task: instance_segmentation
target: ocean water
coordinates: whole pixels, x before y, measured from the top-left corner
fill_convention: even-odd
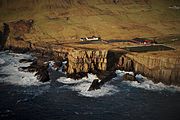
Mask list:
[[[122,76],[128,72],[117,70],[116,72],[117,76],[110,81],[103,85],[101,89],[93,91],[87,91],[92,82],[97,76],[93,74],[89,73],[87,77],[77,80],[72,79],[61,76],[56,79],[46,83],[42,83],[38,81],[34,75],[35,73],[22,72],[18,71],[18,67],[27,66],[31,63],[19,63],[19,60],[23,58],[32,58],[31,54],[22,54],[10,53],[6,51],[4,52],[0,52],[0,119],[3,120],[180,120],[180,87],[174,86],[168,86],[161,83],[156,84],[149,80],[145,77],[141,75],[137,75],[135,78],[145,80],[141,83],[129,81],[122,81]],[[49,61],[50,69],[55,72],[55,69],[52,67],[53,61]],[[62,70],[57,71],[62,74]],[[132,71],[128,73],[133,74]]]

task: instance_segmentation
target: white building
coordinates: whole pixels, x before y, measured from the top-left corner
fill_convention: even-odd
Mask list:
[[[97,41],[102,39],[99,37],[94,36],[90,37],[80,38],[81,41]]]

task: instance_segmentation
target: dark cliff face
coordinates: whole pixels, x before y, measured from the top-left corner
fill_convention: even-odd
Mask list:
[[[1,49],[0,47],[1,50],[5,45],[8,38],[9,37],[10,29],[8,24],[4,23],[3,26],[2,31],[0,31],[0,45]]]
[[[89,70],[110,70],[118,64],[120,69],[124,70],[133,71],[149,76],[156,80],[157,82],[162,81],[167,84],[171,84],[180,83],[175,79],[180,77],[179,76],[178,64],[173,63],[165,64],[172,60],[155,59],[147,58],[141,59],[141,57],[136,58],[136,56],[121,57],[125,54],[123,53],[117,53],[114,51],[108,51],[108,47],[106,51],[96,50],[80,50],[74,49],[69,51],[67,48],[63,48],[58,52],[59,46],[53,48],[50,43],[54,43],[65,42],[67,39],[71,42],[78,41],[82,37],[96,35],[101,35],[103,39],[129,39],[140,36],[141,37],[147,35],[151,36],[171,34],[179,34],[179,22],[180,18],[178,10],[169,9],[169,6],[180,5],[180,0],[106,0],[0,0],[0,23],[7,23],[1,31],[0,34],[0,38],[6,41],[6,46],[11,46],[19,48],[28,48],[44,51],[55,51],[59,56],[68,60],[68,67],[67,69],[68,73],[81,72],[89,72]],[[31,34],[32,21],[22,21],[19,19],[32,19],[36,22],[33,24],[35,32]],[[32,44],[30,43],[36,43],[36,45]],[[154,68],[150,67],[154,65]]]
[[[6,48],[4,49],[8,48],[12,49],[14,48],[19,49],[23,50],[21,49],[26,49],[28,50],[32,48],[31,43],[32,42],[26,41],[25,42],[25,37],[23,36],[27,33],[30,33],[31,30],[33,25],[33,20],[21,20],[17,21],[4,23],[3,24],[2,30],[0,36],[0,42],[1,48]]]
[[[20,21],[10,22],[9,25],[11,28],[10,27],[11,31],[11,34],[12,32],[11,37],[12,37],[17,40],[23,40],[24,34],[30,33],[31,30],[33,26],[34,21],[32,20],[18,20]]]
[[[163,83],[169,85],[176,85],[180,86],[180,70],[179,72],[180,66],[180,62],[178,57],[172,57],[166,58],[168,57],[164,57],[158,56],[160,57],[154,56],[150,56],[139,54],[126,54],[128,55],[121,56],[118,61],[118,65],[119,69],[130,71],[134,71],[137,74],[141,74],[148,77],[150,79],[156,83],[162,82]]]
[[[107,50],[74,50],[70,52],[69,51],[68,58],[68,70],[67,72],[71,74],[71,73],[88,72],[96,71],[101,70],[99,71],[104,71],[106,70],[107,62]]]

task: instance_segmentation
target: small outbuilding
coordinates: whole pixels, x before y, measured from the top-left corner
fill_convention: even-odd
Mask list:
[[[149,45],[150,44],[156,44],[158,43],[154,40],[143,38],[135,38],[131,40],[131,42],[139,44]]]
[[[101,40],[101,37],[91,36],[93,37],[90,37],[80,38],[80,41],[97,41]]]

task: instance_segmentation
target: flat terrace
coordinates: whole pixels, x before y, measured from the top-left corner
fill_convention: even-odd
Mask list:
[[[123,49],[128,51],[131,52],[147,52],[162,51],[174,50],[176,49],[163,45],[157,45],[159,44],[155,45],[143,46],[127,47],[123,48]]]

